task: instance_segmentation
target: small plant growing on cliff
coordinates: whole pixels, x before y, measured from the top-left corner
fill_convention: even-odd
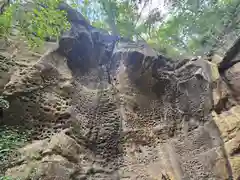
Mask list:
[[[1,134],[0,143],[0,158],[4,157],[7,153],[16,148],[24,144],[27,140],[27,134],[23,132],[22,132],[18,129],[16,129],[10,128],[6,126],[2,126],[0,129],[0,136]]]
[[[4,110],[9,108],[9,102],[6,100],[1,96],[0,97],[0,109]]]
[[[8,176],[2,176],[1,178],[0,176],[0,180],[12,180],[14,179]]]
[[[21,180],[21,178],[13,178],[9,176],[2,176],[1,178],[0,176],[0,180]]]
[[[27,142],[28,138],[28,133],[26,132],[21,131],[19,128],[11,128],[7,126],[1,126],[0,129],[0,160],[1,158],[0,167],[0,175],[3,168],[8,164],[14,160],[16,153],[15,153],[17,148],[21,147]]]
[[[13,33],[18,35],[24,40],[28,42],[29,46],[33,47],[42,45],[42,44],[46,38],[53,38],[51,37],[57,38],[60,36],[61,32],[65,31],[71,27],[68,21],[67,22],[66,12],[59,10],[58,7],[61,1],[59,0],[36,0],[31,2],[27,2],[22,0],[18,0],[11,3],[7,4],[5,8],[0,17],[0,36],[9,37]]]

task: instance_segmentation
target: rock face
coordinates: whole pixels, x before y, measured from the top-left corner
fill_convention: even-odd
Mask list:
[[[221,136],[224,142],[227,155],[228,156],[233,175],[233,179],[239,179],[240,177],[240,139],[240,120],[239,91],[240,93],[239,84],[239,62],[226,71],[225,74],[224,81],[221,79],[218,80],[218,87],[214,91],[214,99],[216,103],[215,108],[216,106],[216,112],[213,112],[213,116],[216,123],[221,133]]]
[[[236,131],[239,126],[238,121],[233,120],[231,125],[224,121],[224,117],[215,114],[213,119],[212,112],[214,106],[212,85],[218,76],[214,65],[202,59],[194,61],[185,61],[176,65],[160,56],[145,44],[136,43],[122,40],[116,42],[117,38],[90,27],[85,24],[82,19],[70,20],[72,24],[72,30],[63,35],[57,48],[47,53],[34,63],[24,68],[20,68],[9,76],[8,81],[2,82],[3,92],[10,102],[10,108],[4,112],[3,124],[20,125],[33,130],[32,138],[33,143],[19,150],[21,155],[17,163],[5,170],[7,175],[24,179],[63,180],[99,179],[110,180],[118,179],[181,180],[202,180],[207,179],[225,180],[239,177],[239,139]],[[234,138],[229,138],[234,131]]]

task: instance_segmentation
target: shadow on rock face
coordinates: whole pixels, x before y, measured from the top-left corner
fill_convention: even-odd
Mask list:
[[[77,26],[73,26],[71,30],[63,35],[60,40],[59,43],[59,47],[58,51],[62,54],[67,57],[69,67],[74,71],[72,72],[77,71],[77,69],[81,71],[80,73],[84,73],[86,72],[94,65],[92,61],[93,61],[92,56],[94,50],[93,45],[92,38],[91,40],[91,35],[87,30],[86,28],[80,25],[75,25]]]
[[[170,88],[168,87],[171,83],[171,80],[169,79],[160,79],[152,86],[152,90],[156,95],[156,96],[160,97],[159,98],[165,94],[166,94],[166,91]]]
[[[124,63],[127,69],[129,69],[129,71],[136,72],[142,68],[142,63],[144,59],[144,54],[134,51],[136,52],[126,53],[127,57],[128,58],[124,59]]]

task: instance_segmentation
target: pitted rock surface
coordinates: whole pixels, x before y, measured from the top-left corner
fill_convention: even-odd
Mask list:
[[[209,63],[201,59],[190,61],[175,65],[162,57],[160,59],[155,51],[145,44],[123,41],[116,42],[116,37],[108,36],[115,41],[98,42],[102,32],[94,35],[94,31],[85,24],[74,20],[71,31],[65,34],[60,41],[58,48],[45,54],[35,63],[14,73],[4,85],[3,93],[10,102],[10,108],[4,112],[3,124],[17,124],[33,130],[32,138],[34,142],[19,150],[21,157],[14,167],[9,167],[5,174],[24,179],[61,179],[65,180],[96,179],[112,180],[116,179],[163,180],[202,180],[206,179],[219,180],[232,179],[232,171],[236,172],[226,154],[235,150],[226,151],[219,129],[212,117],[213,100],[212,87],[212,76]],[[233,161],[238,163],[238,159]]]

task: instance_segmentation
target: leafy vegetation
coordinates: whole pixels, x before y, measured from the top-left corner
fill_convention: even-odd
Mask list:
[[[0,157],[1,159],[7,156],[11,151],[17,147],[18,147],[24,144],[27,140],[28,135],[26,133],[22,132],[18,129],[14,128],[15,129],[12,129],[6,126],[4,126],[0,128],[0,133],[2,138],[0,140]]]
[[[105,29],[115,35],[119,35],[138,40],[145,40],[153,47],[158,50],[175,57],[182,55],[200,55],[221,44],[222,37],[227,33],[232,30],[239,32],[240,10],[240,0],[167,0],[161,1],[155,5],[153,0],[68,0],[67,2],[73,7],[78,9],[83,15],[87,17],[94,26]],[[64,0],[36,0],[26,4],[25,0],[16,0],[4,6],[2,14],[0,17],[0,35],[6,37],[15,30],[23,39],[27,40],[30,46],[42,45],[43,40],[47,37],[54,37],[54,39],[60,36],[61,32],[67,30],[70,26],[67,21],[65,12],[61,11],[56,7]],[[31,7],[30,10],[26,11],[26,7]]]
[[[27,142],[29,134],[29,132],[23,131],[19,128],[11,128],[7,126],[1,126],[0,129],[0,161],[1,159],[0,165],[1,169],[3,168],[5,164],[8,164],[8,162],[14,159],[16,154],[15,151],[18,148],[22,146]],[[1,175],[1,171],[0,173]]]
[[[0,180],[21,180],[19,179],[15,179],[11,177],[7,176],[2,176],[1,178],[0,176]]]
[[[0,98],[0,108],[4,110],[4,109],[8,109],[9,107],[9,102],[2,97],[1,95]]]
[[[0,176],[0,180],[23,180],[20,178],[13,178],[9,176],[2,176],[1,178]]]
[[[157,7],[152,8],[148,10],[149,6],[152,6],[153,1],[149,0],[123,0],[119,1],[111,0],[89,0],[85,6],[85,8],[89,8],[89,6],[97,6],[94,4],[99,3],[100,9],[97,13],[103,18],[99,19],[93,19],[92,23],[96,25],[105,23],[105,27],[115,34],[117,33],[123,36],[129,37],[133,39],[144,39],[153,47],[173,57],[177,57],[182,54],[186,56],[197,55],[202,55],[203,53],[221,46],[224,35],[233,31],[239,34],[240,28],[239,24],[240,20],[239,14],[240,8],[240,0],[168,0],[162,1],[162,8],[158,8],[160,3],[156,4]],[[86,14],[88,17],[92,16],[91,12],[90,14]]]
[[[60,36],[61,32],[66,30],[70,28],[70,25],[66,17],[66,12],[62,11],[58,9],[59,3],[62,1],[58,0],[36,0],[31,2],[27,2],[22,0],[17,0],[13,2],[8,4],[7,4],[5,9],[0,17],[0,30],[1,34],[0,35],[6,38],[12,33],[19,35],[22,39],[28,42],[29,46],[33,47],[36,46],[40,46],[44,41],[46,37],[52,37],[57,38]]]

